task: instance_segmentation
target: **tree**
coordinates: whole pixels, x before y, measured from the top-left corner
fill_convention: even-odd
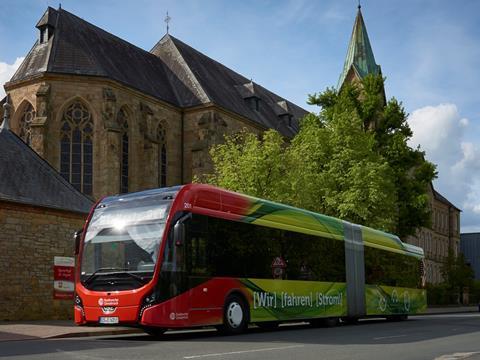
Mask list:
[[[257,197],[279,201],[284,200],[283,195],[285,180],[284,175],[287,171],[285,159],[285,142],[278,132],[270,130],[264,133],[261,138],[254,134],[244,131],[234,135],[225,137],[225,143],[212,146],[210,153],[214,166],[214,173],[195,180],[213,184],[231,190]]]
[[[224,144],[214,146],[210,151],[214,165],[214,174],[206,178],[207,182],[225,188],[342,218],[357,223],[379,228],[388,231],[393,230],[396,223],[395,193],[393,175],[385,159],[374,150],[375,144],[374,134],[363,131],[361,120],[355,112],[355,108],[345,103],[334,117],[310,114],[302,121],[300,131],[291,142],[286,142],[275,130],[269,130],[261,137],[244,132],[226,138]],[[344,97],[346,103],[351,99]]]
[[[474,284],[473,280],[474,278],[474,272],[470,265],[465,262],[464,255],[460,253],[456,258],[452,249],[449,249],[448,255],[441,268],[441,271],[448,293],[456,299],[460,299],[463,292],[463,288],[467,287],[472,289]]]
[[[393,173],[394,185],[397,197],[396,205],[397,209],[397,222],[393,231],[402,238],[415,234],[416,229],[423,226],[430,226],[430,218],[429,199],[427,191],[430,183],[436,176],[435,165],[425,160],[425,154],[418,148],[413,150],[407,143],[413,134],[407,122],[407,115],[401,103],[394,98],[386,102],[384,92],[384,79],[380,76],[367,75],[360,83],[345,84],[340,92],[330,89],[319,95],[309,96],[309,103],[321,106],[323,117],[333,118],[343,111],[347,103],[362,121],[364,131],[373,133],[375,139],[374,150],[386,160]]]
[[[243,132],[225,138],[225,143],[212,147],[211,154],[214,165],[214,174],[205,178],[206,182],[229,189],[315,211],[398,234],[402,237],[415,233],[416,228],[429,225],[428,186],[435,176],[435,166],[424,160],[424,154],[418,149],[411,149],[407,143],[412,133],[406,121],[407,116],[401,104],[395,98],[386,102],[383,90],[383,77],[367,76],[361,83],[345,84],[340,91],[328,89],[322,93],[309,96],[309,103],[321,106],[320,114],[309,114],[301,121],[299,133],[288,143],[276,131],[270,130],[259,136]]]
[[[374,134],[364,131],[362,121],[356,112],[350,97],[328,90],[322,95],[325,102],[334,99],[338,105],[333,109],[326,109],[317,116],[312,114],[303,120],[299,133],[294,137],[288,150],[289,167],[295,171],[290,181],[292,185],[290,203],[357,223],[389,231],[393,230],[397,220],[395,210],[396,195],[392,172],[384,158],[376,152]]]

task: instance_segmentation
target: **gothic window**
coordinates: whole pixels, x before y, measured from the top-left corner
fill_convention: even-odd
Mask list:
[[[158,182],[160,187],[166,187],[167,183],[167,162],[166,139],[166,135],[164,127],[160,123],[157,130],[158,148]]]
[[[128,123],[128,117],[127,112],[122,108],[117,115],[117,120],[121,130],[121,144],[120,167],[120,193],[128,193],[129,163],[129,146]]]
[[[77,100],[67,107],[63,115],[61,126],[60,155],[60,169],[61,175],[77,189],[87,195],[92,195],[93,173],[93,121],[90,113],[83,103]]]
[[[33,107],[29,102],[28,104],[25,108],[20,119],[20,124],[19,122],[20,130],[20,137],[27,145],[31,145],[31,124],[35,116],[35,111]]]

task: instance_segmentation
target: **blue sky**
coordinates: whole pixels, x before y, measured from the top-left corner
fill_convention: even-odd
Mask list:
[[[342,68],[356,12],[357,0],[297,0],[293,1],[267,0],[222,1],[218,0],[139,0],[135,1],[105,0],[62,0],[63,8],[104,29],[148,51],[165,33],[164,17],[167,10],[172,18],[170,26],[171,34],[211,57],[284,97],[310,110],[317,110],[304,104],[308,94],[322,91],[327,87],[336,85]],[[478,21],[480,2],[475,0],[452,1],[442,0],[406,0],[400,1],[362,0],[362,10],[376,60],[387,78],[386,89],[387,97],[393,96],[402,101],[410,117],[409,121],[415,133],[411,143],[422,146],[430,160],[438,164],[439,178],[435,182],[435,188],[462,210],[462,232],[480,231],[480,101],[479,90],[480,28]],[[44,0],[3,0],[0,15],[0,83],[6,81],[33,44],[37,36],[35,25],[48,5],[58,8],[58,1]]]

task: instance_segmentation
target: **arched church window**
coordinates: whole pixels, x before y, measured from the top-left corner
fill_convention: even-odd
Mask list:
[[[158,150],[158,182],[160,187],[166,187],[167,183],[167,160],[166,139],[166,135],[165,128],[160,123],[157,130]]]
[[[117,120],[121,130],[121,143],[120,166],[120,193],[128,193],[129,175],[129,146],[128,123],[128,116],[127,112],[122,108],[117,115]]]
[[[31,124],[35,116],[35,111],[33,107],[30,103],[28,103],[22,113],[19,124],[20,128],[20,132],[19,135],[22,140],[28,145],[31,145]]]
[[[87,195],[92,195],[93,173],[93,122],[91,114],[83,103],[77,100],[67,107],[64,112],[61,124],[61,135],[60,146],[61,150],[60,159],[60,169],[61,175],[73,185],[78,190]]]

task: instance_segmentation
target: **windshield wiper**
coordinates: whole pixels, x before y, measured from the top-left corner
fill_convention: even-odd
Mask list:
[[[147,281],[143,278],[133,273],[126,271],[129,269],[125,268],[122,268],[106,267],[104,268],[100,268],[95,271],[83,282],[87,284],[102,272],[109,271],[108,273],[109,275],[118,274],[126,274],[143,284]]]

